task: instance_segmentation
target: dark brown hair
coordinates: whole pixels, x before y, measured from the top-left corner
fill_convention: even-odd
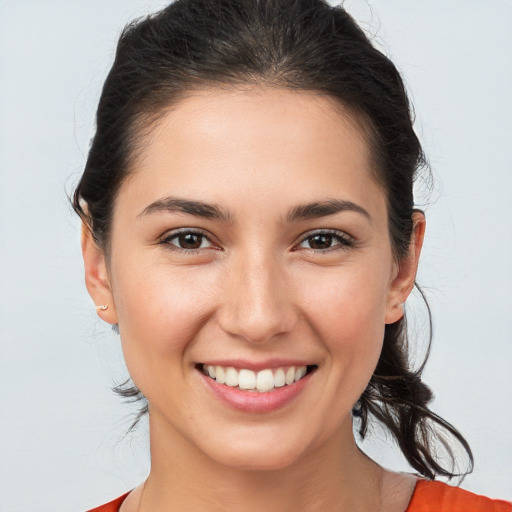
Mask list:
[[[359,119],[372,150],[376,178],[386,194],[390,237],[395,257],[399,261],[407,255],[413,229],[413,184],[418,171],[427,165],[414,129],[410,107],[402,79],[394,64],[374,47],[350,15],[342,7],[333,7],[323,0],[177,0],[162,11],[128,25],[119,39],[115,61],[105,82],[97,112],[96,130],[83,175],[74,193],[73,207],[90,228],[98,245],[108,254],[112,213],[120,186],[130,171],[130,166],[158,117],[193,89],[212,87],[240,87],[252,85],[315,91],[335,99]],[[386,327],[383,348],[376,370],[354,409],[362,438],[366,435],[370,415],[374,417],[390,430],[411,466],[426,477],[455,476],[456,459],[452,451],[453,441],[461,444],[468,457],[468,472],[472,470],[473,458],[468,444],[458,431],[428,408],[433,395],[421,378],[424,362],[418,370],[411,367],[408,356],[406,317]],[[137,388],[129,381],[115,389],[125,397],[145,400]],[[436,442],[444,446],[450,460],[446,467],[436,453]],[[148,411],[146,401],[138,417]]]

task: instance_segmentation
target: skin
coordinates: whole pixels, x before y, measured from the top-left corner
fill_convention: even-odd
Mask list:
[[[385,324],[396,322],[403,314],[402,306],[413,287],[425,226],[423,214],[414,213],[414,232],[408,257],[398,263],[393,255],[388,230],[385,194],[372,174],[368,145],[356,120],[330,98],[309,92],[257,88],[244,90],[197,90],[168,111],[153,129],[116,199],[108,258],[94,243],[86,226],[82,241],[87,287],[95,303],[110,305],[98,313],[107,323],[118,323],[126,363],[133,380],[149,401],[152,468],[146,484],[128,497],[121,510],[254,511],[405,510],[415,483],[411,477],[389,473],[368,459],[356,446],[352,431],[351,409],[367,385],[380,355]],[[259,362],[274,358],[296,359],[318,366],[300,395],[282,409],[262,414],[237,411],[218,400],[205,385],[196,363],[230,358]],[[148,206],[170,196],[219,206],[229,219],[207,218]],[[365,211],[345,210],[322,217],[288,219],[289,212],[301,205],[332,200],[348,201]],[[168,237],[183,228],[203,233],[198,250],[179,250],[179,239]],[[318,246],[313,235],[327,231],[343,237]]]

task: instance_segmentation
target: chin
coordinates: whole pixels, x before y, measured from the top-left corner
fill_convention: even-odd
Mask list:
[[[253,437],[258,441],[247,443],[240,442],[231,443],[227,446],[221,443],[212,450],[205,450],[211,459],[220,464],[238,471],[270,471],[281,470],[292,465],[298,460],[302,452],[301,447],[290,444],[278,443],[275,440],[270,443],[266,443],[256,436]]]
[[[227,454],[223,454],[222,460],[216,460],[220,463],[237,471],[275,471],[283,469],[293,465],[298,458],[297,454],[276,454],[270,455],[267,453],[262,453],[263,449],[260,449],[259,453],[236,453],[230,454],[226,457]]]

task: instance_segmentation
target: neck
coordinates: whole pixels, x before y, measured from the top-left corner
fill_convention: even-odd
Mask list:
[[[377,510],[381,508],[383,470],[360,451],[354,441],[351,424],[345,426],[330,439],[301,457],[294,463],[284,468],[272,470],[251,470],[227,467],[209,458],[185,441],[160,430],[162,426],[150,421],[152,469],[145,486],[143,498],[140,505],[140,512],[167,510],[198,512],[203,511],[243,510],[249,512],[264,510],[286,512],[298,511],[307,512]]]

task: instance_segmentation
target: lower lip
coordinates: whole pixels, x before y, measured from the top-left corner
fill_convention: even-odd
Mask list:
[[[295,399],[302,392],[309,381],[312,374],[310,373],[291,385],[286,385],[268,392],[263,393],[253,392],[242,390],[219,383],[215,380],[201,373],[201,376],[208,387],[218,399],[233,408],[244,412],[255,413],[269,413],[283,408]]]

